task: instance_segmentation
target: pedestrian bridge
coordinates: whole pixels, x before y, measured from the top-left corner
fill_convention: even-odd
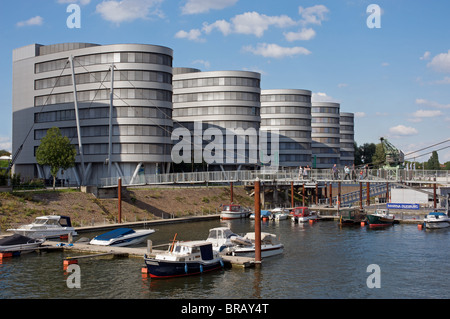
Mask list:
[[[162,174],[141,174],[137,172],[132,176],[105,178],[100,180],[99,186],[104,188],[111,187],[117,187],[120,177],[122,186],[168,185],[189,184],[226,183],[251,183],[258,179],[262,182],[266,184],[286,185],[294,183],[295,185],[337,182],[346,183],[362,182],[393,183],[424,184],[437,184],[445,186],[450,186],[450,171],[444,170],[417,170],[395,169],[370,169],[358,171],[356,175],[350,176],[344,174],[343,170],[339,170],[335,175],[330,169],[312,169],[307,171],[307,175],[299,174],[299,170],[277,170],[268,168],[260,170],[228,171],[190,172]]]

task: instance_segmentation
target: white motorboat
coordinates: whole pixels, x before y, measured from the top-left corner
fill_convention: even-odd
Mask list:
[[[153,229],[147,229],[135,230],[128,228],[118,228],[113,230],[95,237],[90,241],[90,245],[110,246],[114,246],[119,247],[139,244],[145,240],[149,236],[156,231]]]
[[[32,238],[28,237],[18,234],[14,234],[0,239],[0,253],[11,252],[24,252],[33,251],[44,243],[46,239],[40,238]]]
[[[289,215],[289,210],[288,210],[284,208],[276,208],[271,211],[272,215],[271,214],[271,219],[276,221],[288,219]]]
[[[47,216],[43,216],[37,217],[33,223],[20,226],[18,228],[8,229],[8,231],[28,237],[33,238],[49,238],[58,237],[71,234],[71,235],[76,237],[77,233],[71,223],[70,217],[66,216],[54,215]]]
[[[445,213],[441,212],[430,212],[424,219],[424,223],[426,228],[430,229],[445,228],[450,226],[450,219]]]
[[[315,220],[319,218],[316,212],[314,211],[310,211],[308,207],[295,207],[291,213],[291,218],[292,222],[297,223],[304,223],[309,221],[310,220]]]
[[[266,210],[261,210],[260,213],[260,219],[263,220],[270,219],[272,215],[272,213],[270,211]],[[255,213],[251,213],[249,217],[249,218],[254,220],[255,218]]]
[[[250,211],[240,205],[234,204],[227,204],[222,206],[222,210],[220,216],[221,219],[226,220],[243,218],[247,218],[250,214]]]
[[[272,256],[282,254],[284,250],[284,245],[278,241],[275,234],[261,232],[261,257],[263,258]],[[251,232],[243,236],[244,240],[251,241],[252,245],[244,244],[237,244],[232,248],[231,255],[240,256],[255,257],[255,232]]]
[[[246,245],[251,246],[252,242],[232,232],[229,228],[225,227],[219,227],[210,229],[208,237],[205,241],[212,243],[213,250],[214,250],[220,253],[227,253],[231,252],[236,245]]]
[[[211,242],[203,241],[191,241],[189,242],[174,242],[171,246],[168,251],[156,254],[155,257],[144,256],[146,266],[151,278],[167,278],[197,275],[208,272],[222,269],[224,265],[222,258],[219,253],[213,250]]]

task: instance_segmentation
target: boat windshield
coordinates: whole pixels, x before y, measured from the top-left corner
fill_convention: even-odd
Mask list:
[[[37,218],[34,222],[34,224],[45,225],[43,224],[48,225],[58,225],[58,221],[55,219],[47,219]]]

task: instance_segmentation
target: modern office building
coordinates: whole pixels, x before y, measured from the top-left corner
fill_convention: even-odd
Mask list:
[[[296,89],[275,89],[271,90],[262,90],[261,95],[261,129],[267,130],[278,129],[279,133],[279,165],[282,167],[295,167],[312,165],[311,156],[312,156],[311,143],[311,91]]]
[[[352,165],[353,159],[354,120],[352,113],[340,113],[339,103],[311,102],[311,91],[298,89],[261,90],[261,74],[247,71],[209,71],[187,68],[173,68],[173,51],[168,47],[139,44],[124,44],[102,45],[86,43],[66,43],[50,45],[33,44],[13,50],[13,90],[12,94],[13,130],[12,134],[13,172],[25,178],[50,178],[49,168],[37,165],[35,152],[49,128],[58,127],[63,135],[68,136],[77,151],[75,167],[58,173],[58,178],[77,185],[97,185],[105,178],[123,177],[127,183],[139,181],[143,175],[172,172],[174,163],[173,152],[177,145],[177,136],[173,133],[180,129],[190,134],[194,163],[208,162],[207,170],[233,170],[258,169],[263,163],[263,156],[276,154],[276,166],[287,167],[309,166],[329,169],[333,164]],[[278,144],[272,149],[273,133],[269,133],[266,154],[260,149],[265,137],[261,132],[271,132],[277,130]],[[196,145],[200,150],[200,157],[195,151]]]
[[[170,48],[151,45],[129,44],[101,45],[84,43],[64,43],[66,44],[44,45],[34,44],[13,50],[13,142],[12,153],[18,155],[12,171],[24,177],[50,178],[49,169],[36,164],[35,152],[47,130],[52,127],[59,127],[63,135],[68,136],[77,149],[76,167],[65,172],[60,172],[58,178],[77,184],[96,185],[102,177],[136,177],[140,174],[164,173],[171,162],[172,102],[172,67],[173,53]]]
[[[192,134],[192,144],[196,143],[193,139],[201,139],[202,149],[207,151],[206,156],[212,154],[208,161],[208,170],[227,170],[248,169],[256,167],[255,154],[257,143],[253,138],[257,136],[260,126],[260,84],[261,78],[259,73],[244,71],[220,71],[202,72],[198,69],[182,68],[174,68],[173,87],[173,111],[174,129],[180,128],[187,128]],[[211,142],[223,145],[222,149],[218,147],[211,151]],[[216,140],[218,135],[222,136],[222,141]]]
[[[340,164],[340,103],[322,102],[312,102],[312,109],[311,113],[312,117],[312,134],[312,151],[314,163],[312,164],[317,168],[331,168],[335,163],[338,167]]]
[[[354,113],[340,113],[340,166],[345,166],[346,165],[350,167],[354,164],[354,157],[355,153],[354,144]]]

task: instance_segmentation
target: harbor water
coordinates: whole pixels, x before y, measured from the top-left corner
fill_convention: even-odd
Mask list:
[[[1,260],[0,267],[0,299],[7,299],[193,299],[310,299],[389,299],[393,298],[410,299],[444,299],[450,297],[450,280],[446,270],[450,255],[449,245],[450,229],[432,230],[419,230],[415,224],[398,224],[380,229],[356,226],[342,228],[336,221],[322,221],[311,224],[293,224],[290,220],[262,222],[261,231],[276,234],[285,246],[284,254],[264,259],[260,267],[249,268],[235,267],[197,276],[168,279],[152,279],[142,274],[141,269],[144,265],[143,258],[96,258],[79,260],[81,288],[70,288],[68,284],[69,273],[63,270],[63,258],[81,253],[64,251],[41,253],[31,253]],[[169,243],[177,233],[177,240],[189,240],[206,239],[210,228],[228,225],[235,233],[243,234],[254,230],[254,220],[243,219],[224,222],[219,220],[162,225],[155,227],[158,231],[149,237],[155,245]],[[79,235],[92,238],[96,233]]]

